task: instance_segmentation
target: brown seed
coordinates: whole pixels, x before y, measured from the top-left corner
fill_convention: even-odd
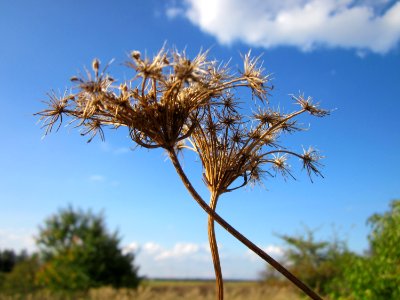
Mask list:
[[[92,67],[95,72],[97,72],[99,69],[100,63],[98,59],[94,59],[92,63]]]
[[[132,51],[131,54],[132,58],[134,58],[136,60],[140,59],[141,54],[140,52],[135,50],[136,51]]]

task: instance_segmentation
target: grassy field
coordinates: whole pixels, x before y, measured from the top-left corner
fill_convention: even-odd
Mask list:
[[[215,299],[215,283],[212,281],[208,282],[196,281],[149,281],[144,284],[138,292],[138,299],[163,299],[167,300],[182,299]],[[252,299],[256,300],[263,299],[278,300],[291,299],[295,300],[300,298],[293,289],[289,289],[288,287],[268,286],[265,284],[254,282],[228,282],[225,283],[225,299],[228,300]]]
[[[167,300],[181,300],[185,299],[192,300],[215,300],[215,291],[214,282],[210,281],[152,281],[148,280],[143,282],[137,291],[122,290],[117,290],[107,287],[90,290],[86,295],[56,295],[43,291],[33,295],[0,295],[1,300],[58,300],[70,299],[95,300],[107,300],[111,299],[118,300],[150,300],[154,299]],[[274,300],[298,300],[302,299],[295,290],[284,286],[271,286],[255,282],[228,282],[225,283],[225,299],[228,300],[259,300],[263,299]]]

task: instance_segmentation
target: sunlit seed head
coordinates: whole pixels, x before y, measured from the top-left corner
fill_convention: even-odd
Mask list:
[[[94,59],[92,62],[92,69],[96,72],[98,72],[100,65],[100,61],[98,59]]]
[[[136,60],[139,60],[141,56],[141,53],[138,51],[135,50],[131,52],[131,57]]]

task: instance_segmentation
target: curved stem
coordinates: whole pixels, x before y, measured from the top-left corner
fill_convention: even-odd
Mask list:
[[[213,217],[210,215],[208,215],[208,237],[213,261],[215,274],[216,278],[217,300],[223,300],[224,297],[223,282],[221,267],[218,250],[218,247],[215,234],[214,221]],[[210,208],[215,212],[216,207],[218,199],[218,194],[212,191],[210,199]]]
[[[207,204],[201,197],[194,188],[184,172],[181,166],[177,156],[173,148],[169,148],[171,149],[166,149],[171,160],[175,168],[183,183],[187,189],[194,199],[207,214],[212,216],[216,222],[217,222],[226,230],[237,239],[268,263],[279,272],[299,288],[313,300],[322,300],[322,298],[289,271],[265,252],[249,240],[227,222],[208,206]]]

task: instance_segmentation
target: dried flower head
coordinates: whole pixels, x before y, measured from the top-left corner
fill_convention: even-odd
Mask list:
[[[319,108],[319,104],[313,104],[312,98],[310,97],[305,98],[303,93],[302,95],[296,96],[292,95],[292,97],[303,109],[307,111],[312,115],[319,117],[323,117],[324,116],[329,115],[329,111],[322,109]]]
[[[321,157],[317,152],[311,148],[302,154],[294,152],[280,146],[276,141],[282,133],[300,130],[296,125],[295,117],[305,112],[310,112],[310,108],[306,106],[297,111],[286,114],[267,106],[262,102],[256,105],[256,113],[249,117],[240,109],[234,97],[229,97],[229,107],[235,107],[235,110],[227,110],[225,103],[217,105],[211,103],[205,110],[205,117],[199,121],[199,126],[195,128],[189,139],[193,149],[199,156],[202,163],[204,181],[211,192],[220,195],[251,183],[260,182],[264,178],[260,174],[267,174],[273,176],[278,173],[282,174],[285,178],[289,177],[294,178],[287,162],[290,156],[298,157],[303,161],[303,165],[309,175],[321,175],[319,169],[320,165],[318,161]],[[243,178],[243,183],[235,187],[231,186],[239,178]]]
[[[99,59],[94,59],[92,63],[93,74],[85,69],[85,76],[80,75],[70,78],[74,85],[70,96],[57,97],[53,94],[50,98],[49,108],[38,113],[45,122],[47,129],[46,133],[50,132],[54,124],[62,120],[63,115],[68,116],[78,121],[78,126],[83,126],[87,129],[82,131],[85,135],[90,133],[90,142],[97,133],[104,137],[103,128],[107,126],[117,127],[122,126],[127,127],[134,142],[143,147],[152,148],[161,147],[167,149],[173,149],[177,143],[189,137],[207,112],[208,108],[217,105],[223,104],[225,111],[222,115],[221,124],[233,127],[237,126],[238,118],[227,111],[235,111],[236,102],[231,99],[231,91],[241,87],[248,87],[256,91],[264,99],[267,93],[268,85],[268,77],[261,75],[260,71],[256,66],[257,60],[253,60],[246,56],[246,69],[241,76],[232,74],[227,64],[221,64],[207,59],[207,51],[201,52],[193,59],[189,59],[185,53],[175,50],[167,51],[164,46],[153,58],[145,57],[138,51],[131,51],[130,60],[125,64],[135,71],[134,79],[114,85],[115,80],[107,74],[108,65],[100,72],[101,65]],[[220,124],[209,123],[211,127],[219,128]]]
[[[49,94],[48,107],[37,114],[43,122],[47,135],[58,122],[57,131],[63,120],[63,116],[70,117],[82,129],[80,134],[89,136],[88,143],[97,135],[104,139],[104,127],[126,127],[133,142],[142,147],[149,148],[165,148],[184,184],[197,202],[209,215],[208,229],[210,246],[216,275],[218,299],[223,300],[222,276],[214,228],[215,219],[238,239],[274,266],[293,282],[309,294],[314,294],[286,270],[264,252],[245,238],[224,220],[215,213],[219,196],[248,185],[261,182],[265,175],[275,176],[278,172],[285,177],[292,176],[287,160],[292,156],[300,158],[309,176],[313,174],[322,176],[319,170],[321,157],[315,149],[310,148],[299,154],[278,145],[277,140],[282,133],[298,131],[295,118],[299,115],[306,112],[319,117],[325,116],[329,113],[313,104],[310,97],[306,98],[302,95],[293,97],[300,106],[299,110],[289,113],[283,113],[268,106],[269,91],[273,89],[270,83],[270,75],[264,73],[260,57],[252,58],[249,51],[244,57],[244,68],[242,72],[233,73],[228,63],[207,60],[208,51],[202,52],[190,60],[185,53],[176,50],[166,51],[164,46],[153,58],[145,57],[138,51],[132,51],[127,66],[135,71],[132,79],[118,84],[107,73],[108,64],[100,71],[100,60],[94,59],[92,63],[93,74],[85,68],[85,75],[74,76],[70,79],[73,84],[70,93],[58,96],[53,92]],[[210,205],[206,204],[193,187],[181,167],[177,154],[186,149],[192,150],[198,154],[203,168],[203,179],[210,192]],[[239,88],[247,88],[256,99],[253,103],[256,112],[251,115],[240,107],[239,102],[234,96]],[[234,185],[239,178],[244,179],[240,185]]]
[[[98,59],[94,59],[92,63],[92,67],[93,71],[97,73],[99,69],[100,65],[100,61]]]
[[[53,90],[52,92],[48,93],[49,101],[43,101],[49,107],[40,113],[40,119],[43,123],[43,127],[46,128],[45,135],[51,132],[55,124],[59,121],[56,131],[59,129],[63,120],[63,115],[65,112],[68,105],[69,100],[73,100],[73,95],[66,96],[66,94],[59,98]]]
[[[260,57],[251,57],[251,50],[244,56],[244,68],[243,77],[247,80],[248,84],[252,91],[253,95],[254,95],[261,100],[267,100],[268,90],[272,90],[272,86],[265,87],[265,83],[270,81],[270,75],[265,75],[265,73],[261,63],[260,62]]]
[[[302,153],[301,158],[303,165],[303,169],[304,167],[309,175],[314,174],[323,177],[322,173],[319,170],[322,165],[319,161],[324,158],[324,157],[320,155],[318,151],[317,151],[311,147],[310,146],[307,150],[303,149],[303,155]]]

